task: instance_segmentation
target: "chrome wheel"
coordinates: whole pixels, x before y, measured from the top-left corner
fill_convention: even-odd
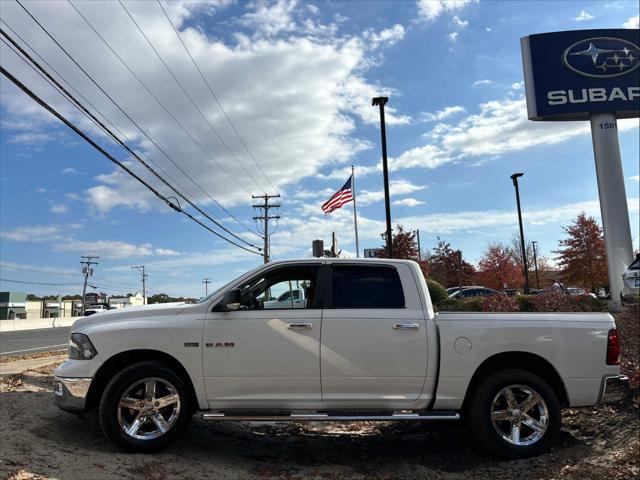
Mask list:
[[[516,446],[525,446],[534,444],[542,438],[547,430],[549,422],[549,415],[548,408],[542,396],[529,386],[521,385],[511,385],[504,388],[495,396],[491,405],[491,420],[496,431],[502,439]]]
[[[179,417],[181,405],[180,398],[175,386],[166,380],[159,378],[145,378],[135,383],[127,389],[121,397],[118,404],[118,422],[123,431],[130,437],[140,440],[150,440],[160,437],[171,429]]]

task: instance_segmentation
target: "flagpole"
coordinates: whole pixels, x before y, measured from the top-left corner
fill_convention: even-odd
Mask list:
[[[359,248],[358,229],[357,223],[356,200],[355,178],[354,167],[352,164],[352,184],[353,206],[355,234],[356,257],[359,258]]]

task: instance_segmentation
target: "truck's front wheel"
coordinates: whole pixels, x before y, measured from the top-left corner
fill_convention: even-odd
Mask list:
[[[110,441],[125,450],[143,452],[152,452],[162,449],[178,437],[188,424],[193,411],[188,390],[183,380],[167,365],[156,362],[140,362],[124,369],[114,376],[105,389],[100,404],[99,415],[103,431]]]
[[[481,444],[498,455],[507,458],[523,458],[540,454],[548,450],[551,440],[560,431],[561,421],[560,404],[554,391],[542,378],[528,371],[512,369],[497,372],[484,380],[472,395],[467,409],[469,424]]]

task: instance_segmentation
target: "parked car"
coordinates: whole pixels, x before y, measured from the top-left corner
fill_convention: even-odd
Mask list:
[[[465,420],[479,445],[507,458],[521,458],[545,452],[561,426],[561,408],[589,407],[599,402],[620,399],[628,387],[628,379],[619,373],[620,346],[613,317],[606,313],[435,313],[424,277],[417,263],[404,259],[326,259],[273,262],[256,268],[194,304],[144,306],[110,311],[78,320],[71,329],[69,359],[55,369],[55,401],[62,410],[81,412],[97,408],[103,432],[115,445],[130,451],[152,452],[168,446],[185,430],[195,412],[205,421],[393,421],[436,422]],[[266,290],[297,282],[309,284],[306,308],[265,309],[259,300]],[[77,422],[78,434],[86,428],[85,420]]]
[[[578,287],[567,287],[566,289],[566,293],[572,296],[590,296],[593,298],[597,298],[597,296],[593,293],[589,292],[586,290],[582,288]]]
[[[88,316],[109,310],[108,306],[104,304],[95,304],[85,309],[85,311],[84,316]]]
[[[478,286],[474,286],[472,287],[463,287],[462,289],[455,292],[450,295],[449,298],[456,299],[464,299],[478,297],[501,296],[506,296],[506,293],[497,291],[489,288]]]
[[[623,297],[637,297],[640,293],[640,252],[634,260],[623,274],[622,276],[623,280],[623,289],[622,293]]]

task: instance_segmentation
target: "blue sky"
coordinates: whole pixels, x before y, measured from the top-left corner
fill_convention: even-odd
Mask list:
[[[356,165],[361,248],[380,247],[384,223],[378,113],[370,103],[373,96],[388,95],[387,131],[394,224],[420,230],[423,248],[434,247],[438,235],[462,250],[466,259],[475,262],[490,241],[510,241],[517,228],[511,172],[526,172],[520,183],[527,239],[538,241],[541,255],[552,257],[563,227],[582,211],[600,218],[590,130],[586,122],[536,123],[526,120],[519,38],[532,33],[583,28],[638,28],[638,7],[635,1],[590,2],[460,1],[349,2],[253,1],[220,0],[203,3],[174,2],[163,4],[240,136],[235,134],[198,74],[157,3],[125,1],[125,5],[206,118],[208,124],[163,66],[118,2],[78,2],[74,4],[182,126],[174,122],[66,2],[25,2],[26,7],[195,183],[154,147],[92,83],[65,57],[16,3],[3,1],[0,13],[4,24],[16,32],[67,81],[182,187],[185,193],[248,243],[259,244],[250,195],[280,192],[284,209],[271,239],[274,259],[310,256],[310,241],[336,232],[345,255],[354,254],[352,212],[350,205],[325,217],[319,207],[348,177],[351,164]],[[201,278],[211,277],[214,287],[259,264],[262,258],[226,243],[163,204],[2,78],[0,158],[0,260],[3,279],[54,284],[41,286],[0,281],[0,290],[66,294],[80,291],[80,255],[100,255],[92,283],[109,293],[132,291],[139,285],[139,275],[130,265],[147,265],[149,293],[198,296],[204,293]],[[2,44],[2,64],[153,184],[157,183]],[[637,119],[620,121],[620,140],[634,246],[638,246],[639,148]]]

